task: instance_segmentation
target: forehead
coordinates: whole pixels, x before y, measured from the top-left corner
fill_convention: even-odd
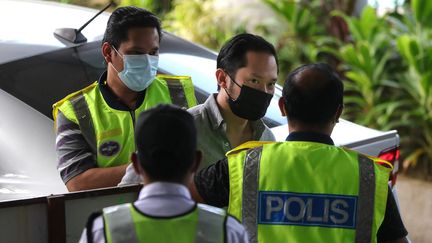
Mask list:
[[[240,73],[251,72],[268,76],[277,76],[277,65],[275,57],[272,54],[264,52],[260,52],[248,51],[246,54],[246,66],[238,69],[239,70],[236,70],[242,72]]]
[[[129,29],[127,35],[128,39],[120,43],[120,48],[125,49],[130,48],[151,49],[158,48],[159,46],[159,40],[160,38],[157,29],[153,27],[136,27]]]

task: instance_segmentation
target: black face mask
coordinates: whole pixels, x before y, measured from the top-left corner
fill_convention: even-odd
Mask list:
[[[233,113],[238,116],[244,119],[255,121],[261,118],[265,115],[267,109],[272,99],[273,95],[267,93],[247,86],[246,85],[240,86],[232,79],[235,84],[241,88],[240,94],[236,100],[233,100],[229,93],[225,90],[229,96],[228,101],[230,107]]]

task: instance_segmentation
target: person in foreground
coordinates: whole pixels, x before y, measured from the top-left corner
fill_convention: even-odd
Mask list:
[[[285,142],[248,142],[229,152],[226,158],[198,172],[191,187],[194,198],[212,205],[220,207],[228,206],[228,212],[240,219],[248,232],[251,242],[407,242],[407,232],[403,224],[393,196],[388,186],[388,179],[391,165],[384,161],[363,155],[351,150],[335,146],[330,136],[342,112],[343,106],[343,84],[338,76],[328,65],[320,63],[301,66],[290,73],[284,85],[283,94],[278,103],[283,116],[287,116],[289,135]]]
[[[117,8],[110,16],[102,42],[101,52],[107,65],[107,70],[101,76],[98,81],[83,89],[69,95],[54,105],[53,113],[56,129],[56,148],[58,160],[58,169],[63,180],[69,191],[74,191],[113,186],[117,185],[125,173],[131,153],[135,150],[133,138],[133,129],[136,118],[142,111],[163,103],[172,103],[188,108],[197,105],[190,77],[161,75],[157,75],[159,47],[162,33],[159,19],[152,13],[144,9],[131,6]]]
[[[144,185],[136,202],[104,208],[102,212],[92,214],[89,218],[87,225],[82,234],[80,242],[196,242],[248,242],[248,237],[243,226],[234,218],[226,214],[224,210],[210,206],[197,203],[193,201],[186,185],[190,184],[199,165],[201,157],[201,152],[197,150],[196,129],[191,115],[182,109],[169,105],[160,105],[144,112],[139,116],[135,130],[135,140],[137,152],[132,154],[132,160],[134,168],[141,177]]]

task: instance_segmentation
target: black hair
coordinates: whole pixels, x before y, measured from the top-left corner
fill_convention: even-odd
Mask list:
[[[285,107],[288,116],[288,120],[298,121],[310,125],[323,125],[329,122],[335,115],[339,107],[343,105],[343,84],[337,73],[328,65],[324,63],[317,63],[304,65],[296,69],[289,74],[285,82],[283,89],[283,95]]]
[[[256,52],[262,52],[267,53],[273,55],[276,61],[278,67],[278,60],[276,52],[274,46],[263,38],[257,35],[247,33],[243,33],[235,36],[225,43],[222,47],[217,57],[217,68],[220,68],[226,71],[231,77],[235,78],[237,70],[240,68],[247,66],[247,60],[246,56],[247,52],[251,51]],[[220,88],[218,85],[218,91]]]
[[[128,33],[129,29],[137,27],[151,27],[156,28],[159,36],[159,42],[161,39],[161,26],[159,18],[152,13],[144,9],[132,6],[127,6],[118,8],[112,13],[108,20],[102,43],[107,42],[116,48],[119,48],[120,43],[128,39]]]
[[[135,131],[135,142],[137,150],[138,159],[142,167],[150,178],[154,180],[165,181],[181,181],[186,175],[191,168],[195,160],[197,142],[195,125],[192,116],[186,111],[178,107],[171,105],[159,105],[154,108],[148,110],[140,114],[137,121]]]

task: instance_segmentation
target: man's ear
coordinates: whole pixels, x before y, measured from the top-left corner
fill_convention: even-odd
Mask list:
[[[135,172],[140,175],[141,173],[142,168],[138,160],[137,153],[135,152],[134,151],[131,155],[132,164]]]
[[[196,173],[198,170],[198,169],[200,166],[202,159],[202,152],[199,150],[198,149],[195,153],[195,159],[193,165],[191,167],[191,171],[192,173]]]
[[[227,89],[227,80],[228,76],[225,72],[225,71],[220,68],[218,68],[215,73],[217,82],[219,87],[222,89]]]
[[[111,46],[108,42],[104,42],[102,45],[101,50],[102,48],[102,54],[104,58],[106,63],[112,62],[111,56],[112,52],[113,51]]]
[[[283,97],[281,97],[278,102],[279,108],[281,112],[281,115],[285,117],[287,116],[286,109],[285,110],[285,105]]]

